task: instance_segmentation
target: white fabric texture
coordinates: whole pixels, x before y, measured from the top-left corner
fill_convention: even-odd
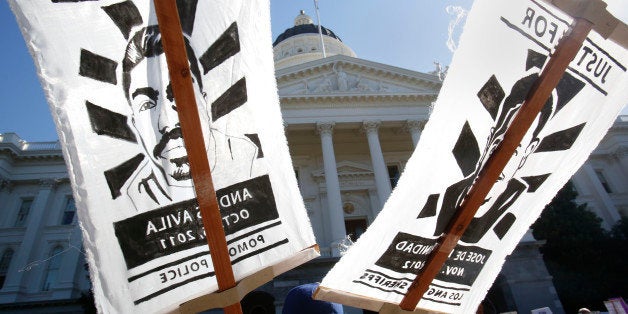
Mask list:
[[[477,0],[471,9],[461,39],[433,112],[395,190],[371,226],[323,279],[320,288],[341,295],[398,304],[426,260],[487,158],[503,137],[503,133],[520,107],[529,89],[549,60],[549,55],[571,23],[571,18],[542,2],[529,0],[504,1],[494,0]],[[418,305],[423,310],[452,313],[470,313],[475,311],[500,271],[505,259],[517,245],[524,234],[557,192],[583,163],[605,134],[628,99],[626,67],[628,63],[626,51],[592,32],[538,116],[458,244]]]
[[[165,312],[176,310],[179,304],[191,298],[217,291],[217,285],[189,172],[189,163],[183,143],[152,1],[30,1],[10,0],[10,4],[32,54],[56,124],[74,191],[98,309],[106,313]],[[188,53],[205,142],[236,280],[289,258],[316,243],[295,178],[283,128],[272,61],[269,1],[180,1],[179,12],[183,30],[189,44]]]

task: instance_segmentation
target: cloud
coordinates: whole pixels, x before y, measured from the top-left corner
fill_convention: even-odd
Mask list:
[[[459,25],[461,25],[468,12],[463,8],[459,6],[454,6],[450,5],[445,8],[445,10],[448,14],[453,16],[453,19],[449,21],[448,32],[448,38],[446,44],[449,50],[453,53],[457,48],[457,43],[454,37],[457,29]]]

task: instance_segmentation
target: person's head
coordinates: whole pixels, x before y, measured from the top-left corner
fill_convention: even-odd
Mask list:
[[[281,314],[343,314],[343,308],[341,304],[313,299],[312,296],[319,285],[318,283],[311,283],[298,286],[290,290],[286,296]]]
[[[534,74],[523,78],[515,83],[510,95],[504,99],[503,103],[499,110],[487,141],[487,145],[480,162],[480,168],[484,165],[490,156],[502,142],[507,131],[512,125],[526,98],[529,89],[532,83],[536,81],[538,75]],[[517,147],[511,158],[500,175],[499,180],[508,180],[514,177],[518,171],[525,165],[529,156],[535,152],[541,142],[540,133],[555,112],[556,104],[556,97],[551,95],[533,122]]]
[[[184,146],[173,93],[158,25],[153,25],[142,29],[135,33],[129,40],[122,63],[123,74],[122,81],[125,94],[132,111],[132,122],[138,133],[142,144],[153,163],[159,167],[164,174],[169,185],[191,185],[191,177],[187,153]],[[194,83],[197,103],[199,107],[200,120],[204,129],[208,128],[207,108],[205,106],[201,74],[195,54],[187,38],[185,38],[186,50]]]

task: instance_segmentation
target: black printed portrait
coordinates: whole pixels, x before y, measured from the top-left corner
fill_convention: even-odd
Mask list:
[[[570,149],[578,137],[585,123],[580,124],[549,134],[541,136],[545,127],[584,87],[584,83],[566,72],[558,85],[544,106],[498,179],[502,184],[496,184],[484,203],[478,211],[482,216],[475,216],[461,239],[465,243],[477,243],[491,230],[501,240],[518,217],[508,209],[525,193],[534,193],[552,173],[541,173],[534,175],[521,176],[519,172],[532,154],[544,152],[556,152]],[[480,152],[479,143],[468,122],[465,123],[453,148],[452,153],[464,178],[448,187],[443,194],[433,194],[428,197],[416,219],[438,216],[434,236],[438,236],[442,234],[488,159],[503,139],[504,134],[524,101],[530,89],[538,77],[547,56],[529,49],[525,67],[528,75],[515,82],[507,96],[496,76],[490,77],[476,95],[493,122],[484,150]],[[494,190],[501,187],[500,191]]]
[[[121,53],[119,62],[107,59],[87,50],[82,51],[79,75],[121,86],[131,113],[129,117],[88,102],[86,107],[94,133],[137,143],[142,151],[116,167],[103,171],[113,199],[128,195],[138,212],[164,206],[177,201],[175,195],[192,195],[192,182],[189,162],[183,139],[159,29],[157,25],[142,26],[144,20],[132,1],[125,1],[101,8],[120,30],[126,42],[125,48]],[[191,41],[197,1],[177,1],[184,38],[204,140],[212,173],[227,173],[241,181],[250,179],[257,160],[263,155],[257,134],[235,134],[213,126],[216,121],[247,102],[246,77],[240,79],[209,104],[203,76],[241,51],[237,23],[232,24],[198,57]]]

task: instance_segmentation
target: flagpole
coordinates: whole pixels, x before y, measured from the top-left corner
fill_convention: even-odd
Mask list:
[[[571,61],[575,58],[588,34],[593,27],[593,23],[583,18],[575,18],[569,34],[562,38],[554,53],[543,70],[540,76],[530,90],[522,106],[505,134],[502,142],[488,160],[465,199],[446,229],[445,235],[440,238],[437,245],[428,258],[425,265],[413,282],[399,305],[403,310],[414,311],[419,301],[428,289],[430,284],[441,270],[444,264],[469,225],[477,211],[483,202],[533,122],[562,77]]]
[[[179,17],[175,0],[158,0],[154,3],[160,31],[162,36],[162,43],[168,66],[174,96],[183,136],[184,143],[188,154],[190,169],[206,235],[207,242],[211,251],[211,258],[220,292],[235,287],[235,280],[227,247],[225,234],[214,188],[202,132],[191,75],[189,63],[187,56]],[[241,303],[237,302],[224,308],[225,314],[242,314]]]
[[[318,28],[319,35],[321,43],[321,47],[323,55],[323,58],[326,58],[326,52],[323,37],[322,32],[322,28],[320,20],[319,9],[318,4],[318,0],[314,0],[315,9],[317,18]]]

